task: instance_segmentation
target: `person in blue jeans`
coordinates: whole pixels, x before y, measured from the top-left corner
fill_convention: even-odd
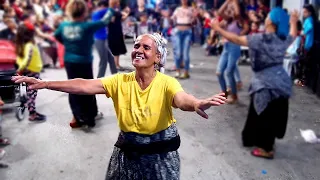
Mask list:
[[[95,46],[98,52],[100,58],[99,67],[97,78],[100,78],[105,76],[106,69],[107,67],[107,63],[109,63],[110,69],[112,74],[116,74],[117,73],[117,69],[115,63],[114,58],[109,48],[108,41],[107,27],[103,27],[95,32],[94,36],[95,40]],[[100,21],[107,12],[108,10],[108,2],[107,0],[103,0],[98,3],[98,8],[92,14],[92,21],[97,22],[95,21]]]
[[[93,71],[92,66],[93,58],[92,49],[94,42],[94,33],[98,30],[105,27],[110,23],[114,14],[113,8],[116,6],[117,0],[110,0],[108,12],[103,17],[100,21],[92,22],[87,22],[86,19],[88,11],[87,5],[84,0],[77,0],[73,1],[69,1],[66,10],[66,14],[71,18],[70,22],[61,23],[59,27],[55,32],[54,37],[65,46],[65,56],[64,54],[65,63],[68,79],[82,78],[85,79],[93,79]],[[95,95],[81,95],[69,94],[69,101],[72,111],[74,117],[70,125],[73,128],[84,126],[91,128],[95,126],[95,120],[103,116],[98,111]]]
[[[194,21],[193,11],[192,10],[188,5],[188,1],[186,0],[181,0],[181,6],[176,9],[173,14],[172,18],[176,24],[176,28],[175,26],[176,31],[174,37],[175,43],[174,41],[176,50],[174,54],[175,55],[174,60],[175,58],[176,72],[176,78],[185,79],[189,78],[190,77],[189,73],[190,63],[190,50],[192,35],[192,25]],[[182,60],[184,60],[184,73],[180,72],[182,71],[181,63],[182,65]]]
[[[231,96],[227,101],[227,103],[232,104],[236,103],[238,99],[237,92],[237,88],[236,83],[235,76],[240,77],[239,71],[237,71],[237,63],[241,55],[241,49],[239,45],[235,44],[224,39],[224,44],[223,51],[220,57],[218,64],[217,71],[216,71],[221,89],[226,95],[226,97]],[[240,35],[242,30],[240,19],[240,9],[238,4],[234,1],[226,1],[218,11],[219,15],[223,17],[224,19],[226,30],[235,34]],[[227,91],[227,85],[229,85],[231,89],[231,93]],[[232,5],[233,9],[227,9]],[[227,82],[225,81],[227,77]],[[229,12],[232,11],[232,13]],[[232,14],[232,16],[229,15]]]
[[[228,85],[230,85],[232,99],[228,99],[228,103],[232,104],[233,102],[234,104],[237,99],[237,92],[236,81],[235,76],[236,78],[235,72],[237,72],[236,70],[237,62],[240,56],[240,47],[230,42],[226,42],[224,45],[223,51],[218,62],[217,73],[220,85],[222,92],[226,93],[226,96],[228,96],[230,92],[227,91],[227,83],[225,79],[225,77],[226,77],[228,81]],[[240,76],[238,73],[238,77]]]

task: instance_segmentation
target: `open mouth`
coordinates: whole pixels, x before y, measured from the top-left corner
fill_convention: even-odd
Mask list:
[[[134,60],[144,60],[144,59],[143,55],[139,54],[135,54],[137,55],[134,57]]]

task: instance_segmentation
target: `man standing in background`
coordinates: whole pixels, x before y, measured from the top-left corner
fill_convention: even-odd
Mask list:
[[[112,74],[116,74],[117,73],[117,69],[115,63],[114,58],[109,48],[108,41],[108,36],[107,27],[105,27],[95,32],[94,36],[95,40],[95,45],[98,52],[100,58],[98,75],[97,78],[100,78],[105,76],[106,69],[107,67],[107,63],[109,63],[111,72]],[[105,14],[108,10],[108,2],[107,0],[103,0],[98,3],[98,7],[92,14],[92,21],[99,21]]]

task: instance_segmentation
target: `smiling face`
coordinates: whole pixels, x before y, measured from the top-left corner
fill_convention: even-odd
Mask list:
[[[143,36],[139,36],[135,42],[133,50],[131,54],[132,62],[133,66],[137,69],[144,68],[154,68],[154,64],[157,63],[159,63],[160,59],[160,56],[157,50],[157,47],[155,42],[152,38],[147,35],[141,35]]]

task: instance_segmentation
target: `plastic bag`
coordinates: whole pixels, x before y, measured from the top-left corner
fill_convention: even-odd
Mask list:
[[[300,133],[303,138],[306,142],[314,144],[315,143],[320,143],[320,138],[318,138],[314,131],[310,129],[304,130],[300,129]]]

